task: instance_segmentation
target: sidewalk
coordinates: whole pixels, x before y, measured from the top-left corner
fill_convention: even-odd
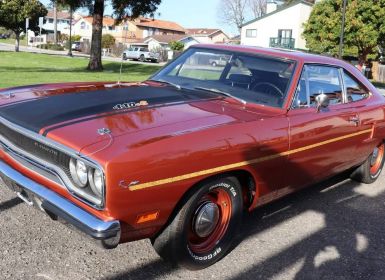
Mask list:
[[[32,47],[20,46],[19,48],[20,52],[27,52],[32,53],[47,54],[52,55],[67,56],[68,54],[68,50],[62,51],[49,50]],[[0,43],[0,51],[14,51],[16,47],[12,44]],[[89,58],[89,56],[90,55],[81,53],[82,52],[72,51],[73,57],[78,57]],[[102,57],[102,60],[109,61],[117,62],[121,62],[121,58],[115,57]],[[123,61],[124,63],[145,64],[151,64],[151,62],[147,62],[133,61],[125,60],[127,61]],[[165,62],[160,62],[162,63],[158,63],[158,65],[162,66],[166,64]]]

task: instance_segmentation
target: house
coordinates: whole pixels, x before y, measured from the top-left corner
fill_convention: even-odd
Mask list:
[[[91,16],[86,16],[84,17],[80,17],[73,26],[72,33],[74,35],[79,35],[82,37],[82,41],[91,41],[92,35],[92,29],[93,17]],[[115,20],[111,17],[104,17],[103,20],[103,28],[102,33],[105,34],[111,34],[114,38],[117,33],[116,25],[115,24]]]
[[[175,34],[171,35],[153,35],[138,41],[130,44],[131,47],[146,47],[151,51],[155,51],[160,49],[169,50],[170,50],[169,43],[173,41],[181,41],[184,37],[185,39],[186,35],[180,34]]]
[[[126,20],[119,24],[116,28],[117,32],[115,35],[117,42],[129,44],[134,43],[139,43],[144,39],[152,36],[171,35],[184,35],[186,32],[184,28],[175,22],[156,19],[141,17],[134,20]]]
[[[301,37],[304,30],[303,24],[309,19],[314,4],[308,2],[303,0],[297,0],[288,5],[279,6],[276,1],[269,0],[267,4],[267,13],[261,17],[248,22],[243,25],[241,31],[241,45],[247,45],[265,47],[272,47],[292,49],[306,49],[306,41]]]
[[[67,11],[58,11],[57,14],[57,31],[61,33],[68,34],[69,34],[70,21],[71,17],[70,13]],[[49,10],[47,14],[44,18],[44,20],[42,28],[44,30],[48,33],[53,33],[54,31],[54,12],[53,10]]]
[[[226,43],[230,40],[229,36],[220,29],[199,28],[189,28],[191,29],[186,29],[188,35],[194,38],[194,39],[200,43],[205,43],[209,44],[212,43],[217,44],[222,43]]]

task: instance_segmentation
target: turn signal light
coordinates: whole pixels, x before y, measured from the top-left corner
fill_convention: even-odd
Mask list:
[[[155,211],[157,212],[153,212],[144,214],[138,216],[136,223],[139,224],[155,220],[157,219],[159,215],[159,211]]]

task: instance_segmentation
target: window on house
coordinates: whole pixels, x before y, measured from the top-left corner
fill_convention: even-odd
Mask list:
[[[247,29],[246,32],[246,37],[250,38],[254,38],[257,37],[257,30],[255,29]]]
[[[369,92],[362,84],[358,82],[356,78],[352,77],[350,74],[345,71],[344,72],[344,81],[346,89],[347,95],[347,101],[349,102],[353,102],[368,98],[370,94]]]
[[[82,29],[86,29],[86,23],[85,22],[81,22],[80,27]]]
[[[278,32],[278,37],[281,38],[292,38],[292,29],[279,29]]]

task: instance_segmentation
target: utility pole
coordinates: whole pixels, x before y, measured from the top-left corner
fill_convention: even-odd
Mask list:
[[[70,8],[70,27],[69,42],[69,47],[68,56],[71,56],[72,58],[72,23],[73,13],[73,9],[71,5]]]
[[[343,0],[342,18],[341,30],[340,35],[339,52],[339,58],[342,59],[343,54],[344,36],[345,25],[346,13],[347,0]]]
[[[56,1],[53,1],[53,5],[54,21],[54,42],[56,45],[58,41],[57,34],[57,5]]]

